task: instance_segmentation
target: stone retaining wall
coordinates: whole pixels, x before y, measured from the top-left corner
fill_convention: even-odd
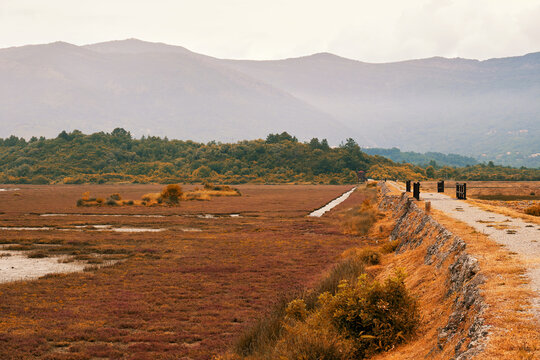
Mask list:
[[[454,297],[452,312],[445,327],[438,329],[437,345],[431,352],[436,352],[451,344],[456,344],[454,349],[455,355],[454,359],[459,360],[469,359],[482,351],[486,345],[488,333],[488,326],[484,324],[483,314],[487,306],[484,301],[479,286],[484,283],[485,279],[480,270],[477,259],[467,253],[465,242],[439,223],[422,209],[404,193],[400,195],[392,195],[384,182],[380,186],[381,194],[379,206],[380,210],[390,212],[395,221],[395,225],[390,236],[390,240],[400,240],[396,253],[402,253],[423,245],[426,249],[424,264],[435,267],[439,272],[445,275],[446,297]]]

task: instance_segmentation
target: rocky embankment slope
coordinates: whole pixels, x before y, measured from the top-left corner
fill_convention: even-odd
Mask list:
[[[487,343],[488,327],[484,321],[483,315],[487,307],[482,296],[481,287],[485,280],[476,258],[467,253],[465,242],[435,220],[405,194],[395,195],[382,182],[379,209],[390,214],[395,224],[390,236],[390,240],[399,240],[396,256],[407,256],[408,252],[416,254],[408,259],[403,257],[409,276],[418,278],[420,284],[427,273],[433,278],[418,286],[425,293],[439,293],[431,297],[426,294],[420,295],[420,304],[430,316],[426,316],[432,323],[425,326],[438,328],[436,333],[425,331],[420,337],[430,337],[434,339],[422,339],[427,344],[425,356],[437,358],[452,358],[458,360],[469,359],[482,352]],[[438,308],[427,299],[435,299],[442,305]]]

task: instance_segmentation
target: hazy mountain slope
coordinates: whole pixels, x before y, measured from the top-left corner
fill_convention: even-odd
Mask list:
[[[329,54],[318,54],[306,57],[275,61],[226,61],[229,66],[287,91],[327,112],[331,113],[358,133],[367,134],[372,141],[365,145],[386,147],[395,146],[408,150],[425,151],[432,150],[476,155],[487,153],[491,159],[500,154],[518,151],[530,153],[540,152],[540,52],[520,57],[497,59],[482,62],[474,60],[435,58],[384,64],[371,64],[345,59]]]
[[[0,120],[3,124],[0,135],[56,135],[60,130],[78,128],[87,132],[106,130],[121,126],[139,135],[146,133],[193,140],[234,140],[266,136],[268,132],[288,131],[303,139],[315,136],[328,139],[335,144],[347,137],[354,137],[362,146],[393,147],[416,151],[436,151],[477,156],[481,160],[495,160],[504,164],[540,166],[540,145],[540,53],[483,61],[460,59],[433,58],[382,64],[365,63],[325,53],[298,58],[273,61],[250,61],[224,60],[194,53],[182,47],[131,39],[77,47],[63,43],[0,50]]]
[[[179,47],[130,40],[82,47],[61,43],[13,48],[0,50],[0,118],[2,122],[0,137],[12,135],[27,136],[38,135],[55,136],[63,129],[79,129],[87,132],[107,130],[120,126],[130,130],[136,135],[148,134],[203,141],[214,140],[234,140],[263,137],[272,132],[288,131],[302,138],[327,137],[335,142],[345,139],[348,132],[331,117],[285,92],[201,56]]]

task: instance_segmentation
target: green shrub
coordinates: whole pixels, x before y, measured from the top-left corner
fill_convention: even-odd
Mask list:
[[[321,313],[330,319],[333,325],[344,333],[347,337],[355,340],[356,354],[360,359],[378,352],[387,350],[411,337],[414,333],[419,322],[419,315],[416,302],[407,291],[404,282],[404,274],[397,272],[394,276],[387,278],[383,284],[376,281],[370,282],[365,274],[360,277],[355,285],[343,280],[338,291],[334,296],[329,293],[320,295]]]
[[[348,359],[360,359],[388,349],[412,337],[419,323],[419,315],[415,299],[409,294],[404,284],[404,274],[397,272],[382,283],[369,280],[363,270],[363,263],[359,255],[337,264],[319,286],[311,292],[290,301],[283,300],[274,307],[272,312],[258,322],[243,335],[237,343],[235,349],[236,355],[253,359],[343,360]],[[370,261],[381,254],[371,250],[365,256],[366,261]],[[315,294],[315,304],[311,304]]]
[[[301,321],[305,320],[307,316],[307,311],[305,302],[301,299],[294,299],[294,300],[290,302],[287,306],[286,311],[286,318],[294,320]]]

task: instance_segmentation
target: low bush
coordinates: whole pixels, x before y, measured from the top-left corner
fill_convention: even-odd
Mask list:
[[[178,185],[174,184],[170,184],[165,187],[161,193],[161,197],[166,203],[171,204],[178,204],[181,198],[183,193],[182,188]]]
[[[298,321],[302,321],[306,319],[307,317],[307,312],[306,303],[301,299],[295,299],[289,303],[286,308],[286,318]]]
[[[112,194],[111,194],[109,198],[116,201],[122,200],[122,198],[120,194],[116,193]]]
[[[271,358],[280,359],[311,360],[349,360],[354,358],[355,350],[353,341],[342,336],[332,327],[324,326],[316,326],[319,324],[312,324],[300,322],[293,326],[289,326],[285,327],[285,333],[276,346],[275,353]]]
[[[106,205],[111,206],[116,206],[118,205],[117,201],[110,197],[109,197],[106,202]]]
[[[361,275],[356,284],[343,281],[338,292],[334,295],[327,293],[320,296],[321,308],[321,313],[330,319],[333,325],[345,333],[347,338],[354,338],[357,357],[361,358],[372,355],[380,351],[385,351],[408,339],[414,334],[419,322],[419,314],[415,300],[408,292],[404,283],[404,273],[397,272],[392,276],[388,278],[382,283],[368,280],[367,275]]]
[[[147,193],[142,196],[142,201],[144,201],[148,203],[151,202],[157,202],[159,198],[160,200],[161,194],[162,193]]]
[[[531,215],[536,216],[540,216],[540,203],[533,205],[525,209],[525,213]]]
[[[227,195],[234,194],[240,195],[240,191],[238,189],[231,187],[227,185],[215,185],[209,182],[207,182],[203,183],[204,186],[204,190],[209,191],[211,191],[213,196],[219,196],[221,192],[222,193]]]
[[[414,334],[419,323],[419,314],[416,301],[408,292],[404,284],[404,275],[399,271],[381,283],[369,280],[366,274],[362,274],[353,281],[341,280],[335,293],[328,291],[318,294],[316,306],[310,308],[307,298],[296,298],[286,303],[281,302],[267,317],[260,321],[242,337],[235,348],[237,357],[228,357],[228,359],[247,357],[251,359],[343,360],[348,359],[361,359],[389,349],[411,338]]]

